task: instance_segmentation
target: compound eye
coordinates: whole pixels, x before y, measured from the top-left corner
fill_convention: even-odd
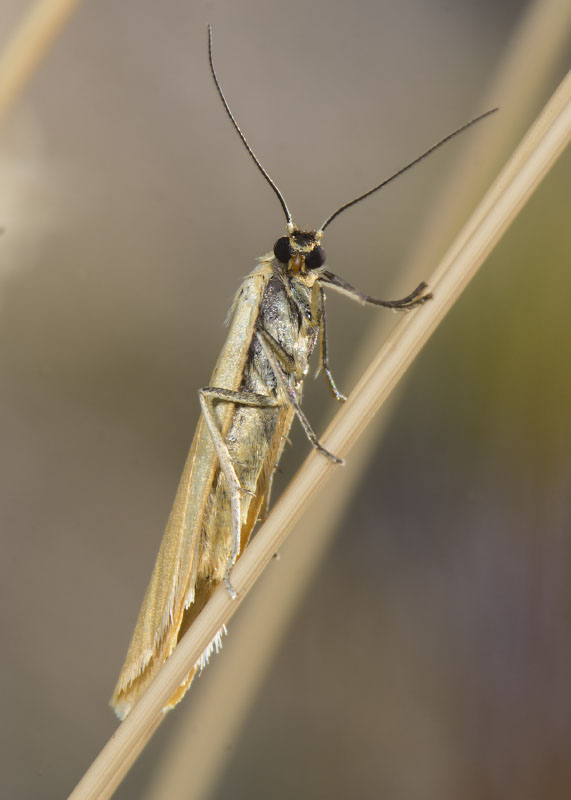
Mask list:
[[[283,264],[287,264],[292,256],[293,255],[290,242],[289,237],[285,236],[278,239],[275,244],[273,250],[276,259]]]
[[[305,264],[308,270],[312,270],[320,268],[325,263],[326,257],[325,250],[321,246],[317,245],[316,247],[305,256]]]

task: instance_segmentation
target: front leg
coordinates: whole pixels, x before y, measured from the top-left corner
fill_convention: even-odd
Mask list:
[[[376,299],[361,292],[343,279],[327,270],[322,270],[319,280],[337,291],[362,304],[370,304],[388,308],[399,311],[408,311],[424,303],[432,298],[432,294],[425,282],[420,283],[409,295],[404,298],[397,300],[384,300]]]

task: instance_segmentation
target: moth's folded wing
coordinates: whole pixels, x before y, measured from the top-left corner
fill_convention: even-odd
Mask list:
[[[204,448],[209,449],[211,445],[206,426],[201,418],[184,468],[150,581],[144,599],[124,664],[110,703],[119,717],[124,718],[176,646],[185,608],[194,600],[194,573],[203,511],[212,480],[211,472],[215,467],[214,458],[205,456]]]
[[[205,422],[201,416],[179,486],[157,559],[128,651],[111,703],[119,717],[124,718],[176,646],[185,611],[195,600],[197,556],[206,517],[212,512],[211,503],[215,473],[218,468],[216,453]],[[245,279],[237,293],[230,312],[230,326],[227,338],[211,379],[211,386],[237,391],[241,384],[244,364],[250,347],[265,288],[273,274],[270,254]],[[226,434],[232,418],[232,403],[222,404],[217,414],[222,435]],[[214,587],[206,586],[202,592],[204,601]]]

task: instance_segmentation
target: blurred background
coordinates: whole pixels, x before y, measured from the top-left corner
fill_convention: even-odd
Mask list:
[[[0,794],[13,799],[66,797],[117,725],[108,703],[136,619],[198,415],[197,388],[207,383],[225,335],[223,321],[239,282],[285,230],[278,202],[255,169],[223,113],[207,67],[207,22],[213,23],[216,66],[223,88],[250,143],[286,197],[298,225],[311,227],[471,117],[497,103],[502,111],[333,224],[325,241],[329,268],[376,297],[401,296],[429,275],[453,235],[567,70],[563,2],[411,0],[349,3],[257,0],[186,3],[181,0],[78,3],[78,8],[2,122],[0,141],[0,475],[2,687]],[[221,738],[228,705],[215,701],[201,718],[198,709],[224,661],[226,647],[162,726],[117,792],[117,798],[318,798],[568,798],[571,794],[571,503],[570,156],[559,161],[412,368],[342,512],[336,512],[336,537],[302,598],[241,723],[225,742],[213,775],[198,790],[193,778],[209,746]],[[342,390],[351,390],[360,345],[380,314],[332,296],[328,306],[331,367]],[[336,410],[323,379],[306,381],[304,408],[319,433]],[[295,425],[273,493],[277,497],[310,448]],[[4,0],[0,8],[0,47],[6,44],[31,2]],[[168,754],[183,746],[179,785],[156,784]],[[467,165],[473,174],[452,191],[455,221],[439,212],[438,198]],[[269,586],[294,567],[288,543],[265,577]],[[229,628],[228,646],[255,597],[254,591]],[[241,655],[245,675],[256,657],[256,643]],[[291,542],[312,533],[301,524]],[[487,148],[468,155],[479,139]],[[185,750],[183,731],[195,737]]]

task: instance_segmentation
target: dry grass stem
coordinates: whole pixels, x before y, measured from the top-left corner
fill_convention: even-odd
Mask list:
[[[429,337],[506,230],[511,222],[566,146],[571,136],[571,73],[559,87],[437,269],[431,281],[435,300],[401,320],[361,379],[345,405],[332,422],[322,439],[326,447],[342,456],[346,455],[369,421],[388,396]],[[231,579],[240,597],[233,602],[222,585],[214,595],[148,690],[99,755],[71,795],[74,800],[109,797],[120,782],[160,721],[162,714],[160,710],[219,629],[232,617],[250,588],[281,545],[291,528],[301,515],[315,493],[336,468],[314,451],[309,456],[234,569]]]
[[[39,0],[32,7],[10,39],[0,58],[0,123],[33,74],[41,60],[77,5],[80,0]]]

